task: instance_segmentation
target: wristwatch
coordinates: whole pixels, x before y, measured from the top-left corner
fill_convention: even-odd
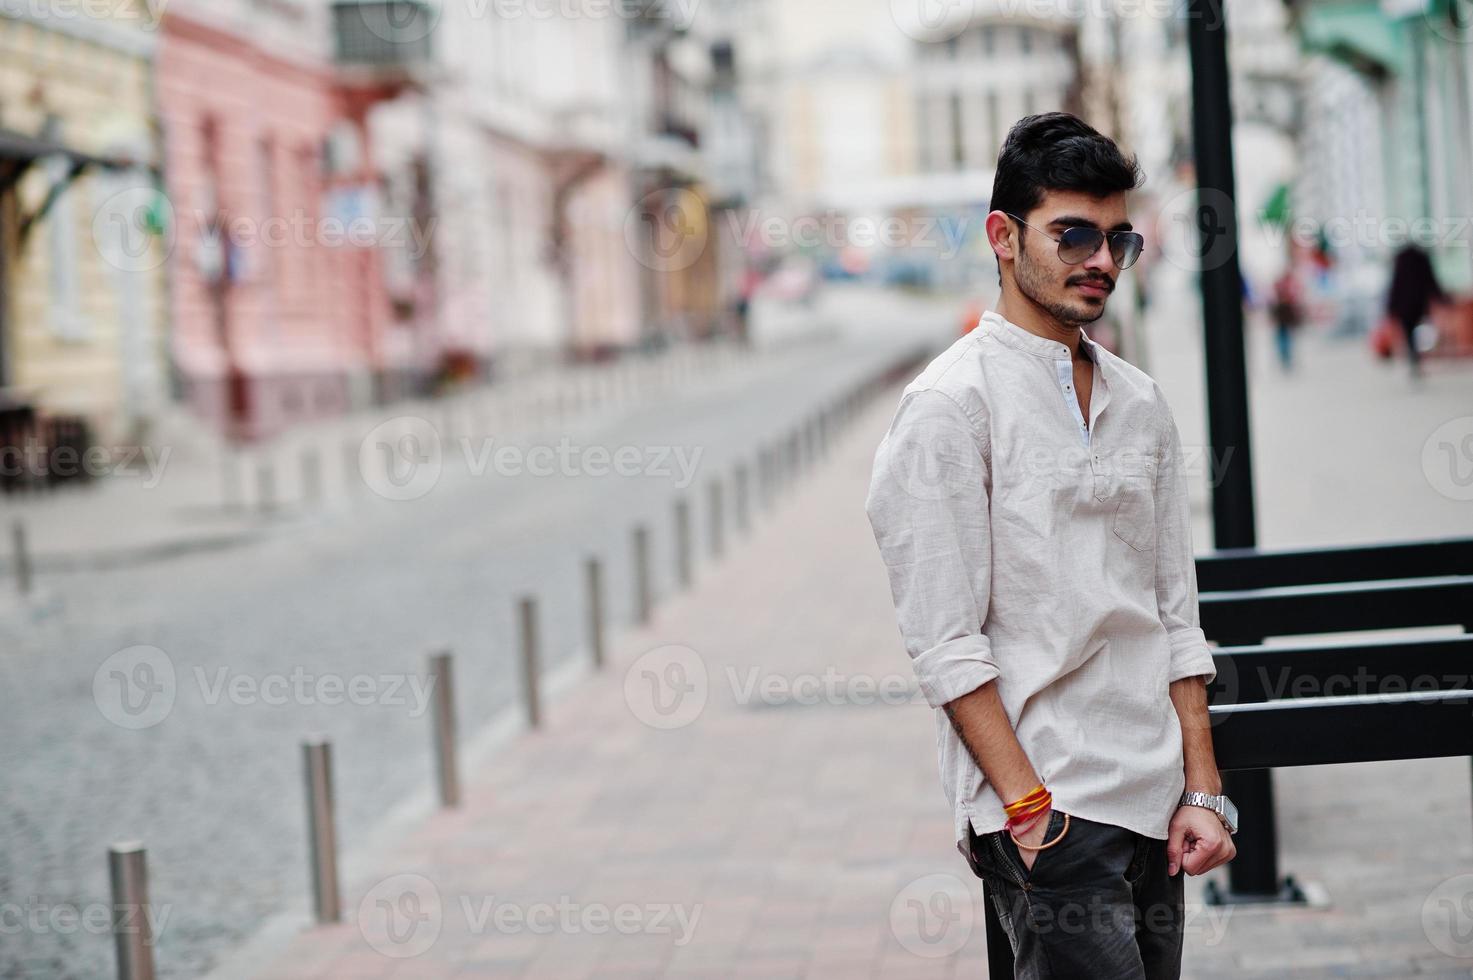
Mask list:
[[[1238,833],[1238,809],[1226,795],[1213,795],[1197,791],[1183,792],[1178,805],[1200,806],[1213,811],[1220,819],[1230,835]]]

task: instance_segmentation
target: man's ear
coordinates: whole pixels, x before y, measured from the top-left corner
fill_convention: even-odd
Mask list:
[[[1017,230],[1002,211],[996,210],[989,212],[985,220],[985,227],[990,246],[1000,263],[1005,260],[1013,260],[1018,243]]]

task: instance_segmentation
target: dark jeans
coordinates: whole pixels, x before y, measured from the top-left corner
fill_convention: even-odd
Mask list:
[[[1020,852],[1006,830],[979,836],[970,830],[970,865],[980,878],[1014,950],[1016,978],[1071,980],[1176,980],[1181,972],[1184,875],[1167,876],[1165,842],[1108,824],[1071,816],[1069,832],[1058,845],[1036,853],[1031,872],[1022,862]],[[1063,812],[1051,811],[1045,842],[1054,840],[1064,826]]]

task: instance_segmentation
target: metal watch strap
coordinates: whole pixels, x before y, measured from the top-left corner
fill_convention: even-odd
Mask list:
[[[1226,798],[1221,795],[1213,795],[1198,791],[1187,791],[1182,794],[1178,805],[1185,805],[1198,806],[1209,810],[1216,814],[1230,834],[1236,831],[1223,811],[1222,801]]]

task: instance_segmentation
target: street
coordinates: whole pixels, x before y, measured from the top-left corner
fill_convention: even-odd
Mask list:
[[[459,729],[467,738],[513,705],[517,690],[515,600],[523,593],[539,596],[544,666],[553,670],[584,650],[583,557],[598,553],[605,561],[605,601],[613,630],[631,619],[630,535],[639,520],[650,525],[654,587],[660,597],[673,590],[671,509],[678,492],[691,497],[697,554],[706,552],[706,487],[792,427],[852,383],[937,329],[923,323],[897,326],[887,342],[869,337],[799,345],[669,401],[538,433],[514,433],[494,444],[638,447],[653,475],[502,476],[489,466],[477,477],[447,450],[444,475],[428,495],[413,501],[386,501],[239,547],[124,568],[56,575],[45,587],[65,594],[64,611],[35,623],[20,613],[0,621],[3,687],[13,694],[0,721],[6,847],[0,853],[0,892],[32,906],[85,908],[107,900],[105,849],[114,840],[143,839],[149,847],[153,899],[170,910],[158,942],[162,976],[193,977],[264,918],[307,893],[300,740],[315,731],[334,739],[339,835],[349,851],[403,796],[431,781],[430,720],[425,713],[425,656],[442,648],[455,651]],[[0,976],[98,976],[111,969],[112,946],[105,932],[26,929],[0,943]],[[109,656],[142,645],[151,673],[96,678]],[[113,699],[141,697],[128,684],[163,683],[169,690],[134,719]],[[676,465],[654,466],[666,447],[697,461],[693,476]]]

